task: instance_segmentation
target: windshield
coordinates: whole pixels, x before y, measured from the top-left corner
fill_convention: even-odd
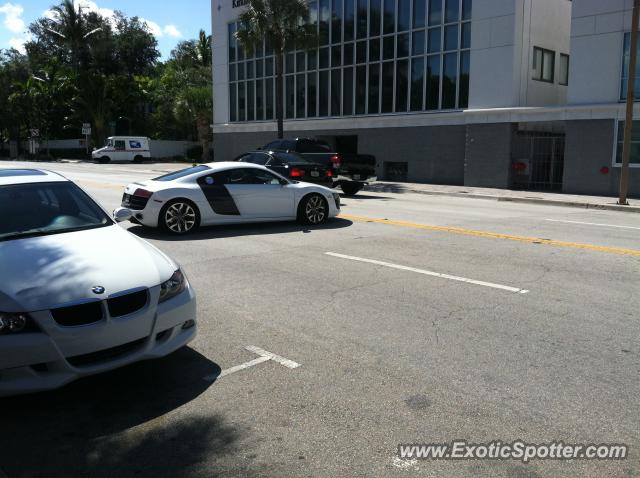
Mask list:
[[[113,141],[110,139],[108,139],[105,144],[105,146],[110,147],[114,146],[113,145]]]
[[[191,175],[200,172],[210,169],[209,167],[204,165],[192,167],[177,171],[157,177],[152,180],[156,181],[170,181]]]
[[[55,183],[41,183],[10,185],[0,186],[0,241],[32,236],[56,234],[61,233],[107,226],[114,223],[95,202],[73,183],[69,182],[57,182]]]

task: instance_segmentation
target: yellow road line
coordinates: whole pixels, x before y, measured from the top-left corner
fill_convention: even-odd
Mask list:
[[[344,214],[340,214],[340,218],[346,219],[356,222],[363,222],[383,224],[416,229],[449,233],[470,236],[507,240],[537,244],[594,251],[629,256],[640,257],[640,250],[629,249],[563,241],[547,239],[490,232],[467,229],[456,227],[429,225],[396,220],[384,219]]]

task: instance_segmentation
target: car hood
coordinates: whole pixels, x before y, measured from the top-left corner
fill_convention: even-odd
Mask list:
[[[142,287],[153,287],[169,279],[178,266],[172,260],[150,244],[116,225],[83,231],[12,240],[0,243],[0,312],[33,312],[88,299],[105,298],[120,292]],[[91,289],[97,286],[105,288],[104,294],[96,295]]]

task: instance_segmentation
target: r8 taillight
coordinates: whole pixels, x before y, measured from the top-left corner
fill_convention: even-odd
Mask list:
[[[133,196],[135,196],[147,199],[151,197],[153,194],[153,192],[140,188],[138,188],[133,194]]]

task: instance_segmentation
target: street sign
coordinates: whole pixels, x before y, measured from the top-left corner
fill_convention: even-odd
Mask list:
[[[82,128],[85,129],[89,129],[91,128],[91,124],[89,123],[83,123]]]
[[[39,131],[39,129],[35,129],[35,128],[30,130],[30,136],[33,138],[39,137],[40,136]]]
[[[91,135],[91,127],[85,127],[83,126],[82,130],[82,134],[87,136],[90,135]]]

